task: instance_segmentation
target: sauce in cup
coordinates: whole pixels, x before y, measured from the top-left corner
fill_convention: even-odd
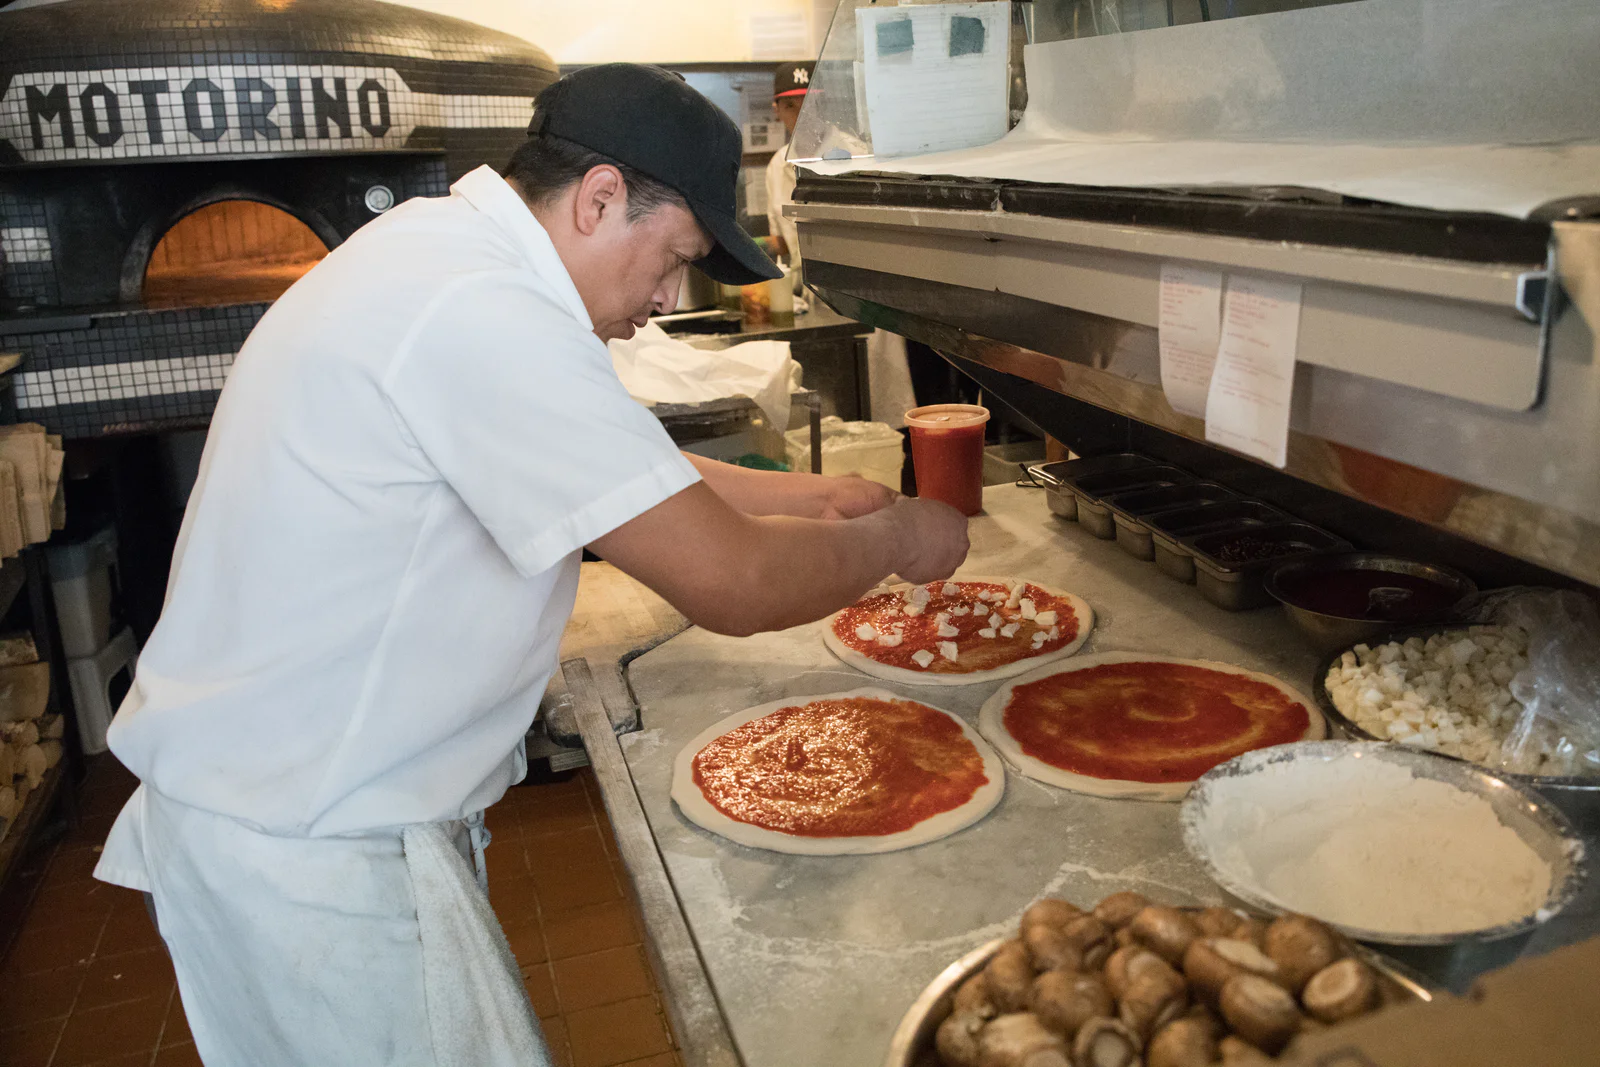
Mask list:
[[[913,464],[919,496],[943,501],[969,516],[978,514],[982,509],[984,425],[989,419],[988,409],[976,405],[945,404],[920,407],[907,412],[905,418],[909,430]]]

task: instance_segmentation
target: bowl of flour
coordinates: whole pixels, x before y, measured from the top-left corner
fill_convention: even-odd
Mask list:
[[[1540,796],[1474,765],[1397,745],[1322,741],[1291,744],[1250,752],[1217,767],[1197,781],[1179,814],[1186,846],[1225,890],[1266,911],[1303,913],[1327,922],[1357,940],[1396,945],[1442,945],[1469,939],[1488,941],[1522,934],[1555,916],[1576,896],[1586,875],[1582,840],[1560,812]]]

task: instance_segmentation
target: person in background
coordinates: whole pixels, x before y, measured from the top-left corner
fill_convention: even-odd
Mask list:
[[[881,329],[874,331],[867,341],[871,411],[861,416],[903,430],[905,412],[917,404],[907,360],[906,339]],[[783,215],[783,207],[792,202],[797,179],[795,166],[788,161],[786,147],[774,153],[766,172],[768,230],[798,284],[802,262],[795,221]],[[785,130],[787,140],[792,141],[804,101],[811,90],[814,63],[797,61],[778,65],[774,75],[774,109]]]

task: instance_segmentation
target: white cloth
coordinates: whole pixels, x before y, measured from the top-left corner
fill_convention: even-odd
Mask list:
[[[120,815],[95,876],[152,894],[159,927],[173,960],[184,1008],[197,1050],[208,1067],[546,1067],[550,1062],[515,962],[469,862],[469,823],[457,821],[315,838],[262,834],[232,819],[183,805],[141,786]]]
[[[739,396],[752,398],[771,424],[781,431],[788,428],[792,393],[799,379],[799,365],[791,358],[789,341],[749,341],[718,350],[700,349],[672,337],[653,321],[637,331],[631,339],[608,342],[614,370],[630,395],[645,403],[696,403]]]
[[[654,417],[627,395],[549,238],[514,190],[487,167],[457,181],[449,198],[411,200],[364,227],[293,286],[267,313],[242,349],[219,403],[179,539],[162,619],[143,653],[134,686],[110,728],[110,748],[139,778],[167,798],[280,835],[318,836],[460,818],[492,803],[526,771],[520,741],[535,716],[575,594],[580,548],[699,479]]]
[[[426,823],[405,828],[402,843],[416,904],[428,1022],[439,1067],[532,1067],[550,1062],[517,964],[485,894],[451,840],[444,823]]]

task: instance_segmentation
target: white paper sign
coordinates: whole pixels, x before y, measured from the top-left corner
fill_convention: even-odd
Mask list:
[[[1286,449],[1302,292],[1300,283],[1234,275],[1229,277],[1223,308],[1220,344],[1206,407],[1206,440],[1283,467],[1287,464]]]
[[[857,9],[856,15],[863,65],[863,79],[874,154],[883,157],[921,154],[989,144],[1007,133],[1009,122],[1009,54],[1010,4],[1002,1],[958,4],[943,3]]]
[[[1159,300],[1159,345],[1162,386],[1169,404],[1176,412],[1200,418],[1206,417],[1206,406],[1220,339],[1220,315],[1223,280],[1220,272],[1164,263],[1162,267]]]

